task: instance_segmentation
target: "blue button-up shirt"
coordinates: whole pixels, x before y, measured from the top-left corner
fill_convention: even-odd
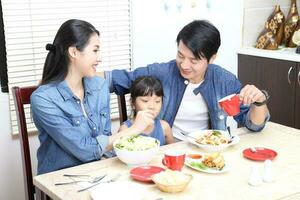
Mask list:
[[[111,130],[110,109],[109,105],[110,97],[107,81],[98,77],[83,78],[84,92],[84,97],[83,102],[75,96],[67,85],[65,81],[53,84],[41,85],[31,96],[31,104],[32,116],[39,133],[40,146],[37,151],[38,167],[38,174],[49,172],[60,169],[77,165],[95,160],[99,160],[106,150],[108,143],[108,138],[111,134]]]
[[[121,95],[129,92],[129,89],[133,81],[140,76],[151,75],[157,77],[162,82],[164,93],[162,109],[160,113],[160,117],[168,122],[172,126],[182,99],[188,81],[182,77],[178,68],[175,60],[165,63],[155,63],[144,67],[140,67],[131,72],[123,70],[114,70],[110,72],[105,72],[106,79],[108,79],[110,86],[110,91]],[[241,83],[232,73],[217,65],[209,64],[202,84],[192,92],[196,94],[200,93],[203,97],[208,107],[210,120],[210,124],[212,129],[226,130],[226,124],[227,116],[218,104],[218,100],[228,95],[241,92]],[[259,131],[263,129],[265,123],[269,118],[270,115],[266,116],[265,122],[259,125],[253,124],[250,119],[249,110],[250,106],[242,105],[240,107],[240,113],[233,118],[242,125],[253,131]]]

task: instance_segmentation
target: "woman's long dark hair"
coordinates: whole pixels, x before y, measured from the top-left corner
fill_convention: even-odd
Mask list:
[[[44,84],[56,82],[64,80],[67,75],[69,62],[68,48],[72,46],[76,47],[80,51],[82,51],[88,43],[90,38],[93,33],[99,35],[99,31],[95,29],[95,27],[89,23],[85,21],[76,19],[72,19],[63,23],[59,29],[54,39],[53,44],[47,44],[45,49],[49,50],[48,54],[45,61],[42,78],[41,84]]]

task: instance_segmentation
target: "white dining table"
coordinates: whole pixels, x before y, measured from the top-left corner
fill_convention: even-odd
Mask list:
[[[192,180],[184,191],[179,193],[169,193],[161,192],[154,184],[135,181],[130,176],[130,171],[132,168],[123,163],[117,157],[89,163],[70,168],[64,169],[34,177],[34,184],[36,188],[46,194],[52,199],[63,200],[87,200],[91,199],[91,190],[87,190],[83,192],[78,192],[83,186],[80,184],[57,186],[54,183],[70,181],[70,178],[63,176],[65,174],[87,174],[93,176],[98,176],[104,174],[121,174],[120,178],[116,181],[127,182],[128,186],[127,194],[139,193],[139,189],[143,191],[141,199],[148,200],[165,200],[169,199],[196,200],[200,199],[221,200],[229,199],[248,200],[300,200],[300,130],[274,123],[268,122],[266,126],[261,132],[253,133],[245,128],[239,128],[233,131],[234,135],[240,136],[240,142],[225,149],[221,152],[224,157],[226,166],[229,170],[225,173],[213,174],[197,171],[185,165],[182,171],[193,176]],[[264,168],[264,162],[249,160],[243,156],[243,150],[250,147],[262,147],[271,149],[279,153],[272,162],[274,182],[263,182],[257,186],[252,186],[248,184],[251,169],[255,166],[262,175]],[[162,146],[154,159],[148,164],[156,166],[164,167],[161,161],[166,150],[171,149],[179,149],[189,153],[209,153],[202,149],[186,141],[182,141],[173,144]],[[116,187],[112,190],[122,193],[125,189]],[[130,185],[140,186],[130,189]],[[121,195],[126,199],[126,193]],[[97,190],[96,186],[93,191]]]

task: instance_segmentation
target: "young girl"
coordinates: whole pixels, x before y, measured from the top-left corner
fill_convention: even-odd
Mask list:
[[[163,90],[161,83],[159,80],[151,76],[143,76],[138,78],[134,81],[130,91],[131,93],[131,101],[133,112],[133,120],[130,119],[124,122],[120,129],[121,131],[127,129],[135,122],[137,112],[142,111],[147,109],[153,111],[154,117],[155,117],[154,124],[149,125],[144,132],[145,135],[148,135],[157,139],[160,141],[160,145],[169,144],[174,142],[174,140],[171,129],[169,125],[166,121],[157,119],[157,117],[160,112],[162,106]]]
[[[134,135],[143,132],[145,128],[154,123],[152,111],[147,110],[137,113],[136,121],[131,128],[112,135],[111,130],[109,88],[106,80],[95,76],[97,65],[101,62],[100,55],[100,47],[99,32],[89,23],[85,21],[73,19],[69,20],[62,24],[56,35],[52,44],[47,44],[46,49],[49,51],[45,62],[41,84],[38,88],[31,96],[31,105],[33,120],[39,132],[40,147],[37,152],[38,166],[38,174],[41,174],[64,168],[73,166],[92,161],[101,159],[103,155],[109,156],[108,152],[112,149],[113,141],[125,135]]]

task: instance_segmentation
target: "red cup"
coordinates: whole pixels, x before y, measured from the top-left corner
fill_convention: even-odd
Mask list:
[[[220,106],[228,115],[229,116],[234,116],[240,113],[240,102],[239,98],[237,94],[232,94],[223,98],[218,101]]]
[[[171,150],[166,152],[162,161],[163,165],[164,165],[168,168],[172,170],[182,171],[181,170],[184,165],[185,159],[185,153],[184,153],[180,151],[175,150]]]

